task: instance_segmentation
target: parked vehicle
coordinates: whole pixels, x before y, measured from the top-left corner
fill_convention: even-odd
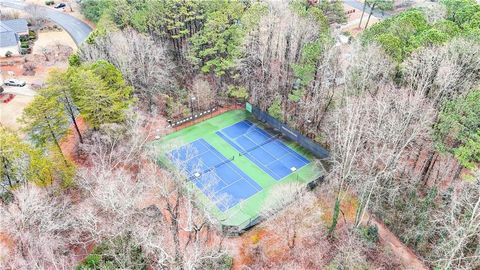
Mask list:
[[[59,9],[59,8],[63,8],[67,5],[64,3],[58,3],[58,4],[54,6],[54,8]]]
[[[21,80],[13,79],[8,79],[4,81],[4,84],[8,86],[15,86],[22,87],[26,85],[26,82]]]
[[[4,89],[1,85],[0,87],[0,95],[3,91],[4,93]]]

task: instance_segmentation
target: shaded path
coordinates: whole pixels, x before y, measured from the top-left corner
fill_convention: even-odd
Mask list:
[[[370,223],[376,225],[378,229],[378,233],[381,241],[383,245],[387,246],[391,249],[393,254],[401,261],[405,269],[416,270],[427,270],[429,269],[417,256],[413,251],[399,240],[397,236],[392,233],[382,222],[377,220],[375,217],[371,217]]]

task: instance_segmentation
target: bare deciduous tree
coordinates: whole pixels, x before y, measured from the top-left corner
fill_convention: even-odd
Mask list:
[[[375,44],[371,44],[368,46],[363,46],[357,43],[353,45],[353,49],[350,58],[348,59],[349,65],[346,69],[346,73],[345,78],[347,91],[354,92],[349,94],[361,94],[367,92],[372,95],[375,95],[381,87],[392,82],[392,79],[395,67],[391,60],[381,47]]]
[[[414,95],[405,90],[400,90],[387,88],[380,90],[376,96],[367,95],[354,97],[347,97],[343,107],[331,115],[326,133],[331,144],[331,152],[333,164],[332,169],[328,178],[335,183],[337,196],[335,207],[334,221],[330,231],[334,229],[338,215],[338,207],[342,194],[353,188],[359,198],[359,205],[356,217],[355,226],[359,225],[375,197],[380,193],[392,188],[398,188],[393,182],[401,167],[402,158],[411,144],[427,135],[432,122],[433,110],[428,101],[421,94]]]
[[[329,109],[335,104],[335,100],[340,97],[338,95],[343,87],[343,81],[344,71],[342,67],[341,56],[341,52],[339,47],[328,44],[324,46],[323,52],[317,61],[315,73],[312,81],[306,87],[299,102],[299,106],[296,106],[296,101],[290,102],[294,108],[298,108],[293,115],[292,119],[295,119],[292,125],[311,134],[318,134]]]
[[[424,2],[426,3],[422,3],[419,7],[423,12],[427,20],[430,24],[433,24],[447,17],[447,12],[446,7],[437,2]]]
[[[337,242],[335,256],[330,264],[333,269],[359,269],[366,268],[368,265],[366,256],[363,253],[364,245],[358,235],[356,231],[352,230],[353,231],[347,231],[346,235],[341,239]]]
[[[148,102],[148,110],[153,110],[154,101],[159,94],[168,92],[175,88],[174,72],[173,71],[174,65],[162,43],[156,42],[149,36],[139,33],[132,29],[125,29],[125,30],[109,33],[104,36],[97,37],[92,44],[84,44],[79,51],[79,55],[82,61],[91,62],[102,59],[107,60],[118,68],[122,73],[126,80],[134,86],[135,90],[139,97]]]
[[[192,86],[191,93],[195,98],[194,104],[191,105],[195,105],[196,109],[203,110],[210,108],[216,101],[215,99],[216,95],[215,91],[213,89],[207,80],[206,80],[200,76],[199,76],[195,78],[194,79]]]
[[[319,25],[311,18],[307,18],[299,16],[288,7],[288,1],[275,1],[271,3],[267,14],[263,16],[258,25],[258,28],[250,33],[247,39],[245,50],[246,55],[241,61],[240,65],[241,75],[241,80],[249,90],[253,101],[261,108],[266,110],[277,93],[285,100],[292,88],[293,78],[293,72],[292,65],[300,62],[302,49],[305,44],[314,40],[318,37],[320,32]]]
[[[480,45],[473,41],[462,39],[454,39],[445,45],[425,48],[414,53],[403,63],[404,80],[408,87],[430,98],[437,106],[441,105],[444,99],[452,99],[458,96],[464,95],[476,85],[480,79],[480,59],[478,56],[480,53]]]
[[[304,185],[297,183],[288,183],[274,187],[270,193],[262,210],[262,216],[267,219],[264,225],[277,235],[280,240],[280,244],[293,250],[296,246],[298,240],[316,234],[321,227],[321,209],[314,206],[316,199],[314,194],[306,190]]]
[[[196,199],[195,193],[191,189],[182,172],[170,172],[160,169],[157,164],[152,162],[145,148],[145,138],[140,131],[127,132],[139,128],[141,121],[134,121],[123,131],[113,128],[111,132],[106,128],[102,129],[104,134],[97,134],[94,143],[89,149],[85,149],[93,164],[89,169],[79,172],[78,185],[84,197],[83,201],[78,204],[76,216],[81,230],[88,233],[88,237],[83,239],[85,245],[93,243],[116,247],[120,250],[129,250],[140,249],[151,266],[187,269],[196,269],[217,263],[226,254],[222,247],[222,237],[217,234],[214,228],[215,219],[211,218]],[[104,254],[115,258],[115,262],[122,267],[130,267],[137,261],[132,252],[124,252],[120,254]],[[84,147],[88,148],[88,140]]]
[[[58,195],[41,188],[36,187],[31,184],[13,191],[13,201],[6,205],[0,203],[0,231],[12,244],[3,246],[8,255],[5,259],[0,261],[0,265],[5,269],[71,269],[74,265],[74,255],[70,250],[71,239],[74,226],[68,215],[71,206],[69,201]]]
[[[28,4],[25,8],[25,12],[29,15],[30,19],[30,21],[33,25],[33,29],[36,30],[40,27],[46,16],[44,9],[40,6],[35,4]]]
[[[474,179],[471,183],[466,181],[459,184],[456,189],[452,191],[449,203],[443,208],[439,209],[431,225],[437,229],[439,237],[439,243],[435,245],[433,262],[437,265],[445,269],[477,269],[480,265],[480,172],[477,171]]]

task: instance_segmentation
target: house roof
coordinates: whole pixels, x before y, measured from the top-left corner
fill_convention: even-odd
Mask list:
[[[5,31],[7,30],[2,30],[2,28],[5,29],[7,29],[11,31],[13,30],[14,32],[19,33],[28,32],[28,24],[27,20],[23,19],[12,19],[14,20],[10,20],[0,21],[0,32]]]
[[[11,31],[2,31],[4,32],[0,32],[0,47],[7,47],[14,46],[18,44],[18,36],[15,32]]]
[[[24,19],[16,19],[12,20],[0,21],[0,47],[8,47],[17,45],[19,40],[18,33],[21,33],[28,32],[28,24],[26,20]]]
[[[8,25],[2,24],[4,23],[0,21],[0,33],[7,32],[14,32],[14,30],[7,26]]]

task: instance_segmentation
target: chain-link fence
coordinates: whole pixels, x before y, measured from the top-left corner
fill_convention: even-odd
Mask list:
[[[246,220],[240,224],[233,226],[225,225],[221,225],[221,230],[225,236],[237,236],[247,231],[265,219],[269,217],[267,216],[263,216],[259,214],[258,216],[250,218],[251,219]],[[313,189],[324,180],[324,175],[321,175],[312,181],[305,187],[308,191]]]

